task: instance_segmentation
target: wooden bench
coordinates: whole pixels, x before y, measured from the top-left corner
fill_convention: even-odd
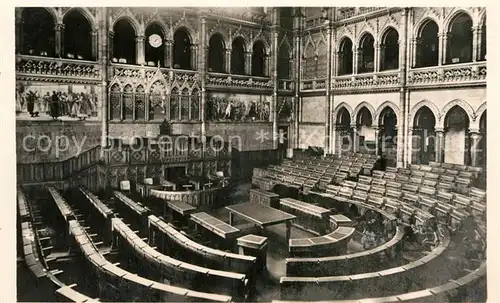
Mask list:
[[[290,239],[289,242],[289,252],[291,257],[320,257],[333,254],[344,254],[347,250],[347,244],[353,235],[355,230],[353,227],[338,227],[337,229],[328,234],[323,236],[310,238]]]

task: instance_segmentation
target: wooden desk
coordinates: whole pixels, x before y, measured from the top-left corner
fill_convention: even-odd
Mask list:
[[[267,238],[251,234],[244,236],[237,239],[237,246],[238,244],[240,254],[253,256],[256,257],[257,266],[257,270],[260,271],[265,270],[267,267],[266,263],[267,255]]]
[[[240,232],[240,230],[204,212],[195,213],[190,216],[191,220],[197,224],[212,232],[222,238],[227,239],[231,239],[236,237]]]
[[[249,198],[250,202],[258,203],[266,205],[275,208],[279,208],[279,195],[271,192],[260,189],[250,189],[249,194]]]
[[[286,240],[288,241],[290,238],[291,221],[297,217],[287,213],[262,204],[248,202],[227,206],[226,207],[229,211],[229,224],[232,225],[233,223],[233,215],[239,216],[245,219],[260,226],[261,228],[282,223],[286,223]]]

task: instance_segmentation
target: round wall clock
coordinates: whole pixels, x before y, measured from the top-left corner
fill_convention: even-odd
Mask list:
[[[161,46],[162,44],[162,37],[157,34],[153,34],[149,36],[149,44],[153,47],[157,48]]]

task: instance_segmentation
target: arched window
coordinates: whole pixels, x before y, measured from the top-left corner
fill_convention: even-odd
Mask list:
[[[416,112],[413,123],[412,150],[412,163],[423,164],[427,164],[431,161],[436,161],[435,129],[436,119],[432,111],[427,106],[423,106]]]
[[[184,88],[182,92],[181,101],[181,120],[189,120],[190,100],[190,96],[189,92],[187,88]]]
[[[316,54],[315,53],[314,47],[312,43],[309,43],[304,52],[304,65],[302,77],[306,80],[308,79],[312,79],[316,78],[317,58]]]
[[[278,64],[277,68],[278,76],[279,79],[290,79],[290,52],[287,44],[286,43],[282,43],[279,50]]]
[[[374,39],[372,35],[367,33],[361,38],[358,51],[358,73],[365,73],[374,71]]]
[[[434,66],[438,65],[439,43],[438,34],[438,27],[436,23],[432,20],[428,20],[421,28],[419,32],[417,43],[416,66],[419,67],[425,67]]]
[[[445,131],[444,162],[448,163],[452,163],[470,165],[470,151],[471,143],[469,137],[469,127],[470,123],[468,113],[461,107],[455,104],[447,113],[444,121]]]
[[[256,41],[253,46],[252,59],[252,75],[255,76],[266,76],[266,73],[267,74],[265,70],[266,66],[265,61],[265,49],[264,45],[262,41]]]
[[[123,92],[122,100],[123,108],[122,106],[123,114],[123,119],[126,120],[132,120],[133,118],[133,111],[134,107],[133,100],[134,102],[133,90],[131,86],[132,85],[126,85]]]
[[[146,104],[145,99],[146,101],[145,91],[144,87],[140,84],[136,89],[134,98],[135,110],[135,120],[145,120],[145,112]]]
[[[48,56],[52,57],[55,56],[55,23],[52,15],[44,8],[24,8],[22,14],[22,49],[24,54],[40,56]]]
[[[353,145],[352,139],[353,133],[350,125],[351,123],[351,117],[348,111],[345,107],[342,107],[337,114],[336,126],[336,130],[338,138],[337,144],[339,144],[339,149],[338,154],[342,154],[343,151],[347,151],[352,149]]]
[[[179,101],[180,97],[178,88],[174,87],[171,92],[170,99],[170,120],[174,121],[179,120],[180,116],[179,109],[180,111],[179,105]]]
[[[149,103],[148,107],[149,111],[149,120],[157,120],[157,121],[165,119],[165,88],[163,84],[158,81],[151,86],[149,93]]]
[[[486,24],[486,17],[481,27],[481,35],[480,40],[481,38],[480,51],[480,56],[479,60],[484,61],[482,60],[486,60],[487,48],[487,43]]]
[[[127,19],[121,19],[114,25],[113,29],[114,33],[113,42],[113,61],[117,61],[120,63],[132,64],[136,64],[136,34],[134,29],[130,23]]]
[[[114,84],[111,88],[110,90],[109,103],[110,104],[109,109],[109,119],[112,120],[120,120],[121,118],[121,93],[120,88],[118,84]]]
[[[453,20],[450,24],[446,58],[446,63],[448,64],[470,62],[472,61],[473,35],[472,28],[472,20],[468,14],[464,13],[459,13]]]
[[[175,69],[192,70],[191,61],[191,40],[187,31],[183,28],[177,30],[174,34],[174,56],[173,61]]]
[[[73,10],[66,14],[63,21],[65,26],[64,29],[64,52],[63,56],[72,59],[76,59],[93,60],[92,47],[92,30],[89,22],[83,14],[77,10]]]
[[[148,66],[165,66],[165,37],[163,29],[159,23],[153,22],[146,27],[145,34],[145,60]]]
[[[339,64],[338,75],[343,75],[352,74],[353,72],[353,54],[352,49],[353,45],[351,40],[350,39],[346,37],[341,41],[339,55],[338,53]]]
[[[191,120],[200,120],[200,112],[199,114],[200,108],[200,95],[199,90],[195,88],[192,92],[191,95]]]
[[[215,34],[210,37],[209,44],[208,67],[208,71],[222,73],[224,72],[224,63],[225,51],[224,40],[220,34]]]
[[[396,114],[392,108],[387,105],[381,112],[379,116],[379,120],[378,124],[380,128],[379,132],[378,143],[378,147],[383,155],[384,154],[389,159],[395,163],[395,153],[392,153],[386,150],[396,148],[397,138],[397,118]]]
[[[232,44],[231,59],[231,73],[233,74],[244,75],[245,73],[245,43],[242,37],[238,37],[233,40]]]
[[[317,48],[317,58],[316,63],[317,61],[316,68],[316,78],[326,78],[327,76],[328,70],[327,72],[328,67],[327,56],[328,49],[326,43],[324,43],[320,42]]]
[[[398,43],[399,37],[398,32],[393,28],[389,28],[385,33],[382,39],[382,43],[380,52],[381,56],[380,61],[381,65],[380,66],[380,70],[385,70],[398,69],[399,65],[399,41]]]

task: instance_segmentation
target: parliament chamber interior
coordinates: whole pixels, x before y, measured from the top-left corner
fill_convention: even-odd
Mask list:
[[[19,7],[15,9],[16,35],[17,300],[27,302],[163,301],[172,302],[444,302],[486,301],[486,8],[480,7],[141,7]]]

